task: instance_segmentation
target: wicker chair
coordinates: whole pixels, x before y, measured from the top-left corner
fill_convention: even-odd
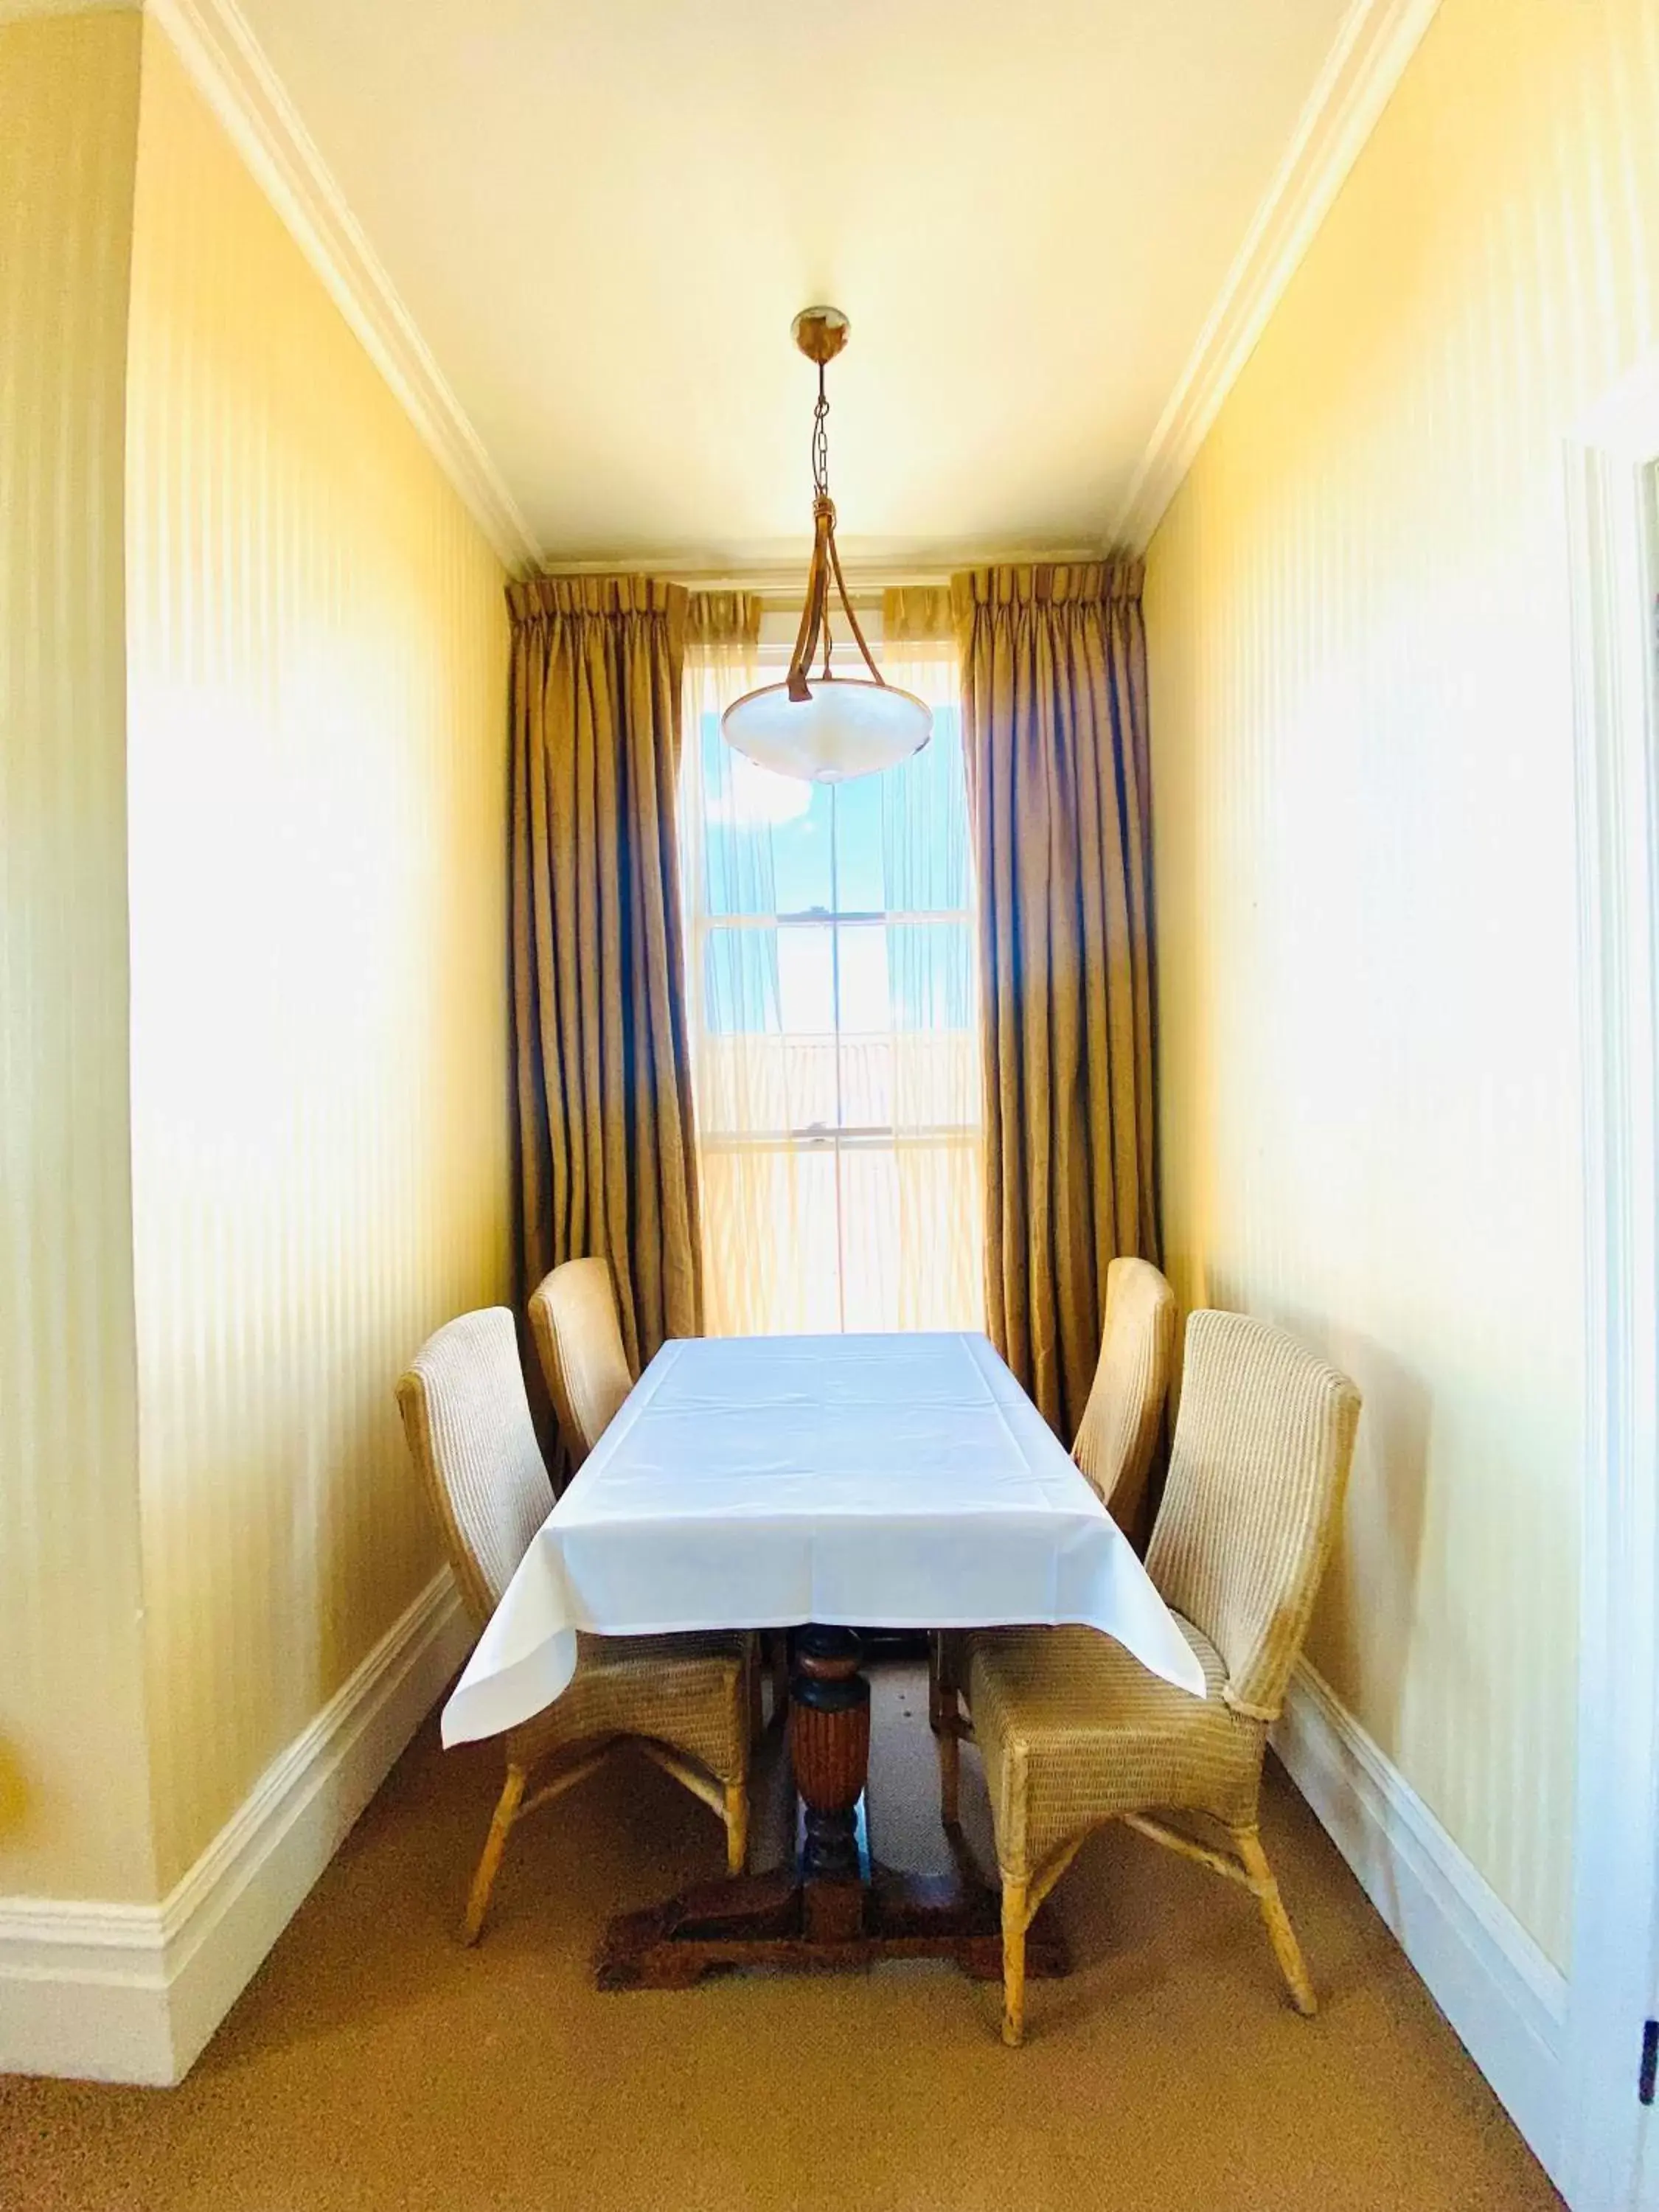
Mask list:
[[[562,1263],[545,1275],[528,1304],[532,1335],[573,1471],[582,1464],[631,1391],[635,1381],[625,1353],[611,1267],[603,1258],[586,1258]],[[745,1632],[743,1639],[747,1669],[746,1689],[751,1736],[761,1734],[761,1646],[758,1633]]]
[[[466,1905],[463,1940],[477,1942],[508,1835],[518,1821],[584,1778],[623,1741],[634,1738],[657,1763],[723,1818],[730,1871],[741,1871],[746,1857],[748,1820],[747,1652],[737,1634],[616,1638],[580,1635],[575,1677],[554,1705],[505,1735],[507,1776]],[[396,1393],[409,1443],[470,1616],[482,1631],[554,1501],[534,1435],[510,1312],[494,1309],[469,1314],[440,1328],[418,1353]],[[531,1778],[550,1760],[557,1763],[534,1796],[525,1796]]]
[[[603,1257],[566,1261],[547,1273],[528,1302],[531,1323],[539,1359],[573,1468],[580,1466],[628,1396],[635,1381],[624,1349],[611,1267]]]
[[[1267,1727],[1278,1716],[1334,1533],[1351,1460],[1360,1399],[1351,1382],[1282,1332],[1245,1316],[1204,1310],[1188,1321],[1183,1389],[1167,1486],[1148,1554],[1147,1569],[1203,1667],[1207,1692],[1201,1700],[1156,1678],[1113,1640],[1085,1628],[980,1632],[969,1640],[966,1689],[988,1784],[1003,1895],[1004,2041],[1018,2044],[1024,2031],[1025,1934],[1033,1916],[1091,1830],[1114,1819],[1241,1883],[1255,1895],[1297,2010],[1310,2015],[1316,2005],[1304,1960],[1259,1837],[1256,1810]],[[1216,1847],[1153,1814],[1195,1815],[1215,1824],[1231,1849]]]
[[[1143,1259],[1125,1256],[1113,1261],[1109,1267],[1101,1356],[1071,1455],[1125,1534],[1133,1535],[1143,1502],[1170,1376],[1175,1349],[1176,1309],[1173,1291],[1160,1270]]]
[[[1071,1455],[1127,1535],[1135,1533],[1168,1390],[1175,1346],[1176,1310],[1173,1291],[1160,1270],[1144,1260],[1124,1255],[1109,1265],[1102,1348]],[[943,1813],[948,1827],[957,1826],[959,1789],[958,1739],[962,1732],[957,1692],[963,1679],[964,1639],[958,1632],[943,1632],[930,1638],[930,1717],[939,1750]]]

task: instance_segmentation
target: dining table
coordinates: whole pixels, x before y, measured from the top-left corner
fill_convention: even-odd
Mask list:
[[[789,1749],[798,1804],[796,1850],[782,1867],[703,1884],[610,1922],[596,1963],[601,1988],[685,1987],[717,1967],[857,1966],[887,1957],[944,1956],[979,1978],[1001,1973],[1000,1899],[959,1851],[951,1875],[887,1869],[871,1851],[866,1806],[871,1704],[860,1627],[931,1631],[1079,1623],[1115,1638],[1156,1675],[1200,1698],[1205,1687],[1197,1656],[1105,1507],[984,1334],[960,1332],[672,1340],[662,1346],[532,1540],[442,1712],[446,1745],[494,1735],[532,1717],[558,1698],[575,1673],[578,1632],[617,1637],[717,1630],[790,1630]],[[1064,1972],[1064,1942],[1041,1913],[1028,1938],[1028,1972]]]

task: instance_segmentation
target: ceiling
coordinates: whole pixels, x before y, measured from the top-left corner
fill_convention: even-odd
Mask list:
[[[809,533],[811,371],[788,340],[796,309],[827,299],[851,317],[851,346],[830,370],[830,472],[848,554],[901,562],[1104,543],[1349,12],[1350,0],[832,0],[814,9],[779,0],[242,0],[242,11],[541,550],[551,562],[650,559],[711,573],[799,558]]]

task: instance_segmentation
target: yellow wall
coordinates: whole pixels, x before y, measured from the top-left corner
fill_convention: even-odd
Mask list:
[[[173,1881],[441,1564],[396,1419],[392,1384],[426,1332],[458,1310],[505,1297],[508,1273],[506,945],[507,636],[502,568],[153,24],[147,25],[139,133],[129,391],[130,763],[135,1226],[143,1540],[158,1856],[163,1884]]]
[[[1180,1293],[1279,1317],[1349,1367],[1367,1397],[1352,1500],[1310,1647],[1315,1662],[1554,1960],[1568,1957],[1583,1328],[1572,758],[1563,441],[1581,411],[1659,337],[1659,20],[1650,0],[1447,0],[1155,539],[1150,568],[1167,1238]]]
[[[128,1157],[122,532],[122,404],[139,50],[137,17],[106,15],[0,24],[0,1893],[138,1899],[153,1887],[140,1662],[140,1581]]]

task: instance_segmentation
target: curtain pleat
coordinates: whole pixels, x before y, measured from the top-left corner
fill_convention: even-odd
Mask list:
[[[887,659],[933,659],[947,651],[953,659],[957,650],[951,589],[948,585],[889,587],[883,593],[884,665]]]
[[[1127,562],[977,569],[952,579],[952,605],[962,660],[963,732],[978,878],[981,977],[987,1314],[993,1340],[1051,1425],[1069,1439],[1079,1422],[1099,1353],[1108,1265],[1121,1252],[1157,1259],[1149,766],[1140,563]]]
[[[666,1338],[701,1332],[701,1257],[675,823],[687,593],[653,578],[538,578],[510,586],[513,736],[511,960],[514,1018],[520,1283],[527,1292],[550,1267],[572,1257],[605,1256],[615,1274],[625,1346],[636,1371]]]
[[[686,628],[686,644],[722,663],[726,659],[746,673],[756,672],[763,605],[759,595],[734,591],[690,593],[689,599]]]

